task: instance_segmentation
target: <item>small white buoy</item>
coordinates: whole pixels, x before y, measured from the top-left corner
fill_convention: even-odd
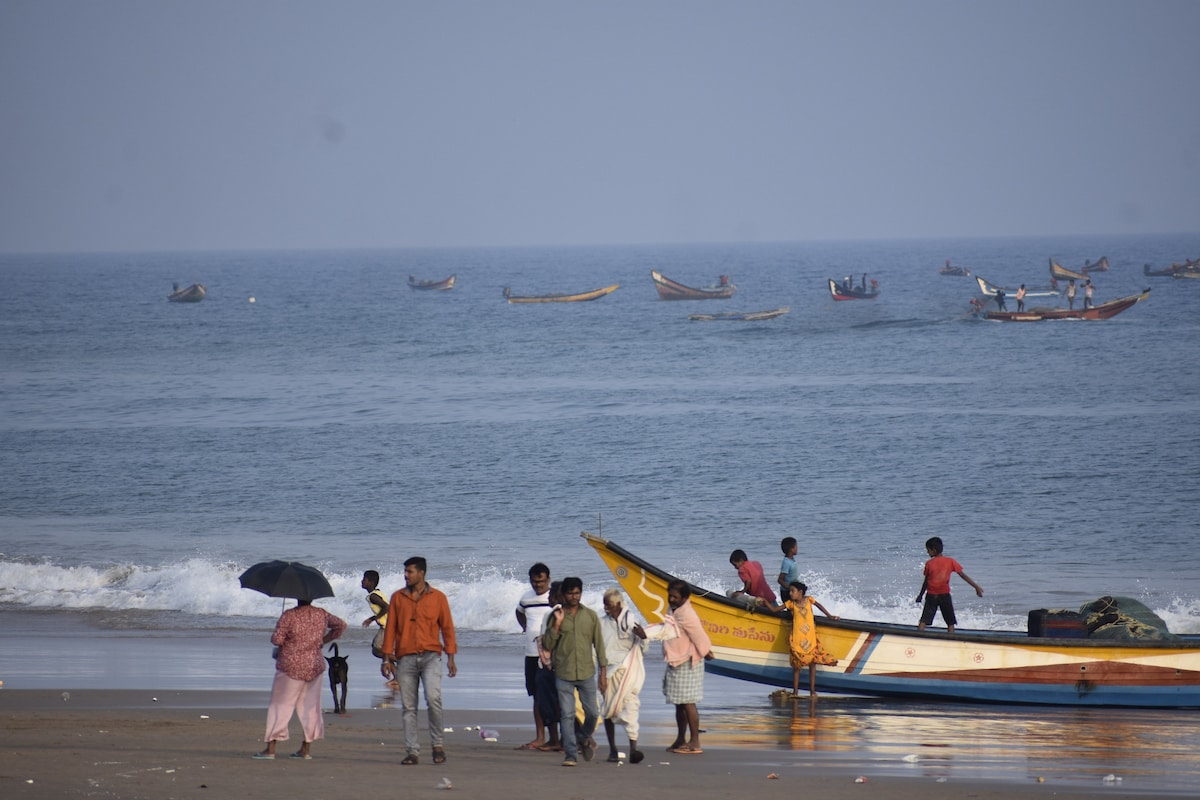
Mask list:
[[[903,757],[902,760],[908,763],[916,763],[920,761],[920,756],[916,754],[911,754]]]
[[[248,302],[252,304],[256,302],[256,298],[252,296],[248,298]]]

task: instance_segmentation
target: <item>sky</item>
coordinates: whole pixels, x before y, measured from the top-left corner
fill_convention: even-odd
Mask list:
[[[1188,233],[1200,230],[1200,4],[1191,0],[903,0],[729,0],[383,0],[0,0],[0,252],[166,251],[791,241],[950,237]]]

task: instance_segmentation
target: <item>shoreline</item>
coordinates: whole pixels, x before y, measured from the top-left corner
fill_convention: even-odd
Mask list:
[[[641,744],[648,757],[641,765],[607,763],[602,732],[597,759],[573,769],[561,768],[559,754],[514,750],[529,734],[527,714],[447,708],[445,712],[447,764],[433,766],[428,760],[428,737],[422,708],[422,762],[415,767],[400,767],[403,752],[399,708],[351,709],[346,716],[326,714],[326,737],[313,745],[314,760],[260,762],[249,758],[261,745],[267,692],[186,691],[157,694],[149,702],[144,691],[72,690],[66,700],[55,690],[0,690],[0,715],[4,720],[0,758],[0,790],[6,798],[45,797],[175,798],[253,796],[266,800],[287,800],[319,790],[331,795],[346,791],[384,797],[403,781],[406,797],[437,797],[448,778],[454,791],[503,797],[527,794],[530,779],[551,796],[590,797],[632,795],[672,799],[744,796],[747,791],[819,794],[831,798],[897,798],[901,800],[938,800],[967,797],[987,800],[1103,794],[1110,798],[1180,797],[1195,791],[1138,787],[1132,779],[1110,782],[1054,777],[999,780],[957,777],[934,762],[900,776],[871,766],[864,753],[861,768],[792,749],[764,749],[740,746],[727,734],[710,730],[703,739],[704,753],[696,757],[666,753],[656,734]],[[484,742],[474,729],[482,720],[500,732],[499,742]],[[290,742],[279,742],[280,755],[292,752],[300,738],[299,724],[292,720]],[[261,696],[262,708],[238,705]],[[619,731],[618,747],[628,749]]]

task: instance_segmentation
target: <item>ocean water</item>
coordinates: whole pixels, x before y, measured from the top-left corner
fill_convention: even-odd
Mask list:
[[[0,609],[70,609],[120,627],[258,628],[279,614],[278,602],[238,588],[236,577],[250,563],[273,558],[301,559],[326,569],[338,594],[327,605],[350,620],[363,616],[362,570],[380,569],[387,591],[400,587],[403,559],[418,553],[430,559],[429,580],[449,592],[461,629],[503,643],[516,635],[511,611],[534,560],[584,578],[595,603],[609,576],[577,533],[595,529],[651,561],[711,588],[734,586],[728,552],[741,547],[774,575],[782,536],[799,538],[801,571],[813,594],[841,616],[911,622],[926,537],[937,534],[987,594],[979,601],[959,583],[961,625],[988,628],[1022,627],[1029,608],[1073,607],[1106,593],[1141,598],[1179,632],[1200,632],[1200,500],[1194,490],[1200,471],[1200,285],[1140,273],[1200,253],[1200,235],[1091,239],[1018,239],[589,248],[2,256],[0,272]],[[966,317],[975,281],[936,273],[947,257],[998,284],[1045,284],[1049,257],[1073,269],[1104,254],[1113,268],[1095,276],[1098,302],[1153,286],[1150,299],[1110,321],[1010,325]],[[651,267],[695,286],[727,273],[740,291],[729,301],[661,302],[648,278]],[[500,293],[576,292],[616,282],[618,292],[588,304],[508,305]],[[879,300],[833,303],[825,279],[864,272],[881,283]],[[762,323],[691,322],[687,313],[781,307],[791,314]],[[192,306],[165,302],[172,283],[205,282],[209,299]],[[438,278],[458,274],[452,293],[412,292],[407,276]]]
[[[578,532],[597,530],[648,560],[710,589],[736,585],[728,553],[741,547],[774,575],[782,536],[798,537],[802,580],[835,615],[913,623],[926,538],[936,534],[986,592],[982,599],[955,582],[961,627],[1023,629],[1029,609],[1076,607],[1106,593],[1140,598],[1177,632],[1200,633],[1200,374],[1199,283],[1142,276],[1144,262],[1157,267],[1200,255],[1200,235],[1137,237],[375,251],[0,256],[0,615],[9,645],[0,659],[7,687],[268,688],[270,667],[257,658],[283,603],[239,588],[237,577],[249,564],[279,557],[322,567],[337,595],[320,603],[351,622],[352,664],[368,663],[362,570],[380,569],[387,592],[400,587],[406,557],[426,556],[430,582],[448,593],[465,652],[452,706],[527,709],[517,669],[521,644],[512,611],[534,560],[585,580],[585,602],[596,607],[611,577]],[[1090,780],[1112,769],[1105,733],[1114,717],[1009,710],[1006,726],[1077,732],[1047,752],[1046,743],[979,759],[973,711],[841,701],[802,718],[770,709],[763,687],[711,677],[704,712],[717,729],[766,732],[766,746],[845,753],[848,740],[888,761],[932,718],[962,744],[957,757],[985,773],[1045,769],[1042,753],[1097,753],[1072,774]],[[1075,269],[1104,255],[1113,267],[1095,277],[1097,303],[1152,287],[1149,299],[1110,321],[1003,325],[967,316],[975,281],[936,273],[947,258],[998,284],[1046,284],[1048,258]],[[1200,732],[1183,717],[1124,715],[1131,730],[1171,730],[1174,744],[1157,747],[1145,735],[1126,769],[1158,771],[1156,786],[1193,785]],[[739,290],[731,301],[660,302],[648,277],[651,267],[691,286],[728,274]],[[589,304],[508,305],[501,293],[579,292],[620,281],[618,292]],[[853,273],[880,281],[878,301],[833,303],[825,280]],[[786,307],[789,315],[761,323],[690,322],[688,313]],[[209,298],[195,306],[166,303],[172,283],[205,282]],[[65,661],[52,657],[61,633],[85,638],[95,658]],[[441,278],[453,272],[459,279],[452,293],[411,292],[406,277]],[[378,704],[374,680],[353,680],[351,705]],[[663,708],[647,703],[650,724],[671,724]]]

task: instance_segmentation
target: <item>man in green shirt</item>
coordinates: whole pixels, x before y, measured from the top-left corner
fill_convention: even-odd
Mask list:
[[[579,577],[567,577],[562,582],[564,605],[553,610],[543,640],[543,646],[551,652],[561,713],[561,737],[565,755],[562,766],[576,766],[579,753],[587,762],[592,759],[596,745],[592,737],[598,723],[597,686],[602,694],[607,688],[605,651],[599,618],[594,611],[581,605],[583,585]],[[577,691],[586,717],[576,733],[575,696]]]

